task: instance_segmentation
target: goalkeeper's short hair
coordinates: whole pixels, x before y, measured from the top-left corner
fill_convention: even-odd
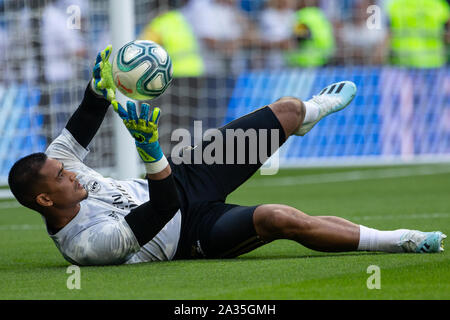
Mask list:
[[[37,190],[37,186],[42,177],[39,173],[48,158],[45,153],[34,153],[22,158],[15,163],[10,170],[8,178],[8,183],[11,191],[19,203],[28,208],[39,211],[39,206],[35,200],[36,196],[39,194],[39,190]]]

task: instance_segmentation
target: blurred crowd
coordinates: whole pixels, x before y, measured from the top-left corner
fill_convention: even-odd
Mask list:
[[[191,0],[176,8],[162,13],[148,23],[139,36],[143,39],[151,39],[164,45],[175,61],[184,67],[176,68],[178,76],[233,72],[248,68],[253,69],[299,67],[316,67],[328,65],[371,65],[390,64],[407,67],[420,68],[440,68],[448,62],[449,26],[450,13],[448,1],[442,0],[255,0]]]
[[[147,20],[136,26],[137,38],[155,41],[163,45],[172,57],[175,77],[194,77],[206,75],[233,74],[245,69],[265,69],[299,67],[304,68],[331,65],[374,65],[387,64],[417,68],[439,68],[448,63],[450,36],[449,26],[450,12],[448,1],[443,0],[199,0],[134,0],[140,6],[137,13]],[[47,83],[62,83],[76,77],[85,78],[89,71],[75,66],[84,66],[83,61],[91,61],[97,51],[110,40],[107,28],[93,30],[87,20],[107,19],[108,1],[102,0],[0,0],[0,80],[14,78],[38,80]],[[101,3],[104,9],[93,14],[91,9]]]
[[[38,82],[63,86],[65,82],[70,81],[78,77],[84,77],[82,66],[86,58],[92,59],[89,52],[89,42],[86,37],[87,33],[85,19],[89,10],[88,0],[26,0],[22,1],[0,0],[0,80],[5,79],[9,81],[25,80],[32,83]]]

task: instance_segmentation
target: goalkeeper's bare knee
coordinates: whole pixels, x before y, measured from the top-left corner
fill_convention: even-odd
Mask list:
[[[261,205],[255,210],[254,217],[254,223],[256,231],[261,238],[266,241],[271,241],[279,239],[299,240],[299,235],[303,234],[308,234],[313,228],[314,222],[314,218],[296,209],[289,206],[276,204],[269,205]]]

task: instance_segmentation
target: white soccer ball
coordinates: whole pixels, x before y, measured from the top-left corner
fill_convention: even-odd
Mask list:
[[[136,100],[151,100],[161,95],[171,83],[173,74],[171,58],[163,47],[152,41],[142,40],[136,40],[126,44],[118,51],[113,60],[112,67],[113,78],[116,86],[122,94],[130,98]]]

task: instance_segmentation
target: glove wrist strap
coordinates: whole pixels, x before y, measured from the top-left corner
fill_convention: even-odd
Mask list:
[[[167,166],[169,164],[167,158],[163,155],[161,159],[155,162],[147,163],[145,163],[145,167],[147,175],[148,174],[155,174],[160,172],[164,170]]]

